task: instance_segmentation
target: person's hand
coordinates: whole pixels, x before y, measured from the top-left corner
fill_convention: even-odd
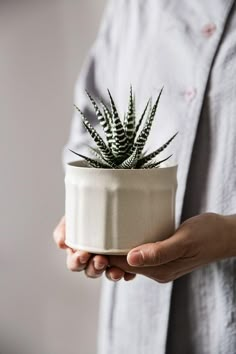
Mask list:
[[[108,257],[100,255],[95,255],[84,251],[72,249],[65,244],[65,217],[63,217],[55,229],[53,234],[54,240],[58,247],[67,251],[67,268],[72,271],[85,271],[86,276],[90,278],[99,278],[105,271],[109,265],[109,261]],[[110,280],[117,281],[123,278],[127,281],[132,280],[136,275],[128,273],[117,267],[114,268],[110,267],[112,274],[109,278]]]
[[[191,218],[185,221],[170,238],[160,242],[145,244],[135,248],[128,253],[127,257],[109,256],[109,264],[113,267],[107,270],[107,277],[112,279],[114,269],[118,268],[130,273],[141,274],[161,283],[172,281],[190,272],[199,267],[224,258],[236,256],[236,216],[224,216],[212,213],[206,213]]]

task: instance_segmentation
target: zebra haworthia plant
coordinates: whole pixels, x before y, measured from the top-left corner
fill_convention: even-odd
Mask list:
[[[152,107],[151,99],[149,99],[137,123],[136,120],[135,97],[131,85],[129,98],[128,111],[125,115],[122,123],[116,106],[110,91],[108,90],[110,104],[109,108],[102,100],[99,105],[90,94],[86,92],[93,106],[97,118],[105,133],[106,141],[103,139],[90,123],[81,110],[75,104],[75,107],[81,115],[84,126],[96,144],[97,148],[90,148],[95,158],[88,157],[74,151],[69,150],[85,160],[89,166],[96,168],[125,169],[149,169],[159,167],[161,163],[169,159],[172,155],[158,161],[155,158],[167,147],[177,134],[173,135],[166,143],[154,151],[148,154],[142,153],[150,133],[163,88],[160,92],[154,105]]]

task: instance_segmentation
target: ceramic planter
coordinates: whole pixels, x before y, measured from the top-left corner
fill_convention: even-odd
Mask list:
[[[70,248],[85,250],[92,253],[101,254],[127,254],[130,249],[144,243],[160,241],[168,237],[173,233],[175,225],[174,219],[175,213],[175,197],[177,185],[177,166],[165,167],[155,169],[102,169],[88,168],[84,162],[79,161],[67,164],[65,181],[66,193],[66,243]]]

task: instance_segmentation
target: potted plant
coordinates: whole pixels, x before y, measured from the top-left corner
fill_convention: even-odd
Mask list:
[[[166,143],[154,151],[148,154],[143,152],[151,129],[161,95],[161,91],[154,105],[149,100],[139,120],[136,123],[135,99],[131,86],[130,90],[128,110],[122,123],[112,96],[108,89],[110,108],[103,101],[99,103],[87,92],[89,98],[94,108],[98,120],[104,131],[106,140],[101,137],[77,106],[75,106],[82,118],[83,123],[96,145],[96,148],[90,148],[95,158],[85,156],[75,151],[69,150],[80,157],[79,161],[68,163],[66,169],[65,183],[66,189],[66,244],[73,249],[79,249],[98,254],[127,254],[130,249],[144,243],[160,241],[170,236],[174,230],[175,196],[177,185],[176,177],[177,167],[164,164],[170,157],[157,161],[156,157],[169,145],[176,135],[172,136]]]

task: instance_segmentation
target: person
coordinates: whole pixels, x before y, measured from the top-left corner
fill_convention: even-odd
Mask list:
[[[156,96],[163,84],[164,89],[158,110],[157,124],[149,141],[151,146],[163,141],[174,132],[180,132],[170,148],[178,165],[178,187],[176,201],[176,232],[168,239],[161,242],[142,245],[130,251],[127,256],[103,256],[70,249],[65,244],[65,218],[61,220],[54,232],[55,241],[60,248],[66,249],[68,254],[67,267],[73,271],[84,271],[89,278],[98,278],[105,272],[101,309],[98,352],[102,354],[128,353],[133,354],[236,354],[236,108],[236,5],[234,0],[165,1],[147,0],[110,0],[107,7],[98,36],[85,64],[76,87],[75,101],[94,124],[95,120],[84,91],[85,89],[95,96],[106,100],[106,88],[110,89],[121,111],[125,110],[130,82],[136,93],[136,100],[140,108],[150,95]],[[73,158],[68,151],[68,147],[81,152],[89,138],[81,124],[80,117],[76,114],[73,119],[70,138],[64,152],[64,164]]]

